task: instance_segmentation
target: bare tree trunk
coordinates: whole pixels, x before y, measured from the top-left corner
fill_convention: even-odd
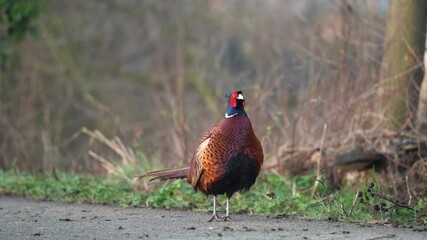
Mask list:
[[[417,115],[417,130],[423,134],[427,134],[427,75],[424,73],[424,77],[420,90]],[[427,51],[425,51],[424,54],[424,72],[425,72],[427,68]],[[427,40],[426,42],[426,47],[427,45]]]
[[[415,119],[415,112],[418,100],[418,92],[422,77],[421,61],[424,50],[426,23],[427,1],[423,0],[409,0],[405,1],[397,0],[390,0],[387,23],[384,42],[384,51],[380,76],[382,82],[379,94],[379,99],[377,108],[379,113],[383,113],[385,118],[384,128],[393,131],[397,131],[408,125],[404,123],[409,123]]]

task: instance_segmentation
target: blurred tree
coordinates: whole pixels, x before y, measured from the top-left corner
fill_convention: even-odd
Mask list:
[[[420,93],[418,105],[417,118],[417,130],[424,134],[427,134],[427,74],[425,74],[425,72],[427,68],[427,51],[425,51],[424,54],[424,76],[422,84],[421,83]],[[427,47],[427,43],[426,41],[426,45]]]
[[[17,121],[11,113],[15,111],[19,110],[17,98],[23,93],[21,83],[17,82],[14,77],[19,66],[18,61],[18,50],[17,46],[22,42],[28,33],[34,33],[36,29],[32,24],[39,14],[41,10],[41,5],[40,1],[32,0],[0,0],[0,139],[1,153],[14,153],[7,156],[12,156],[16,157],[18,155],[16,149],[20,149],[20,155],[27,155],[24,147],[22,147],[22,138],[17,132],[13,125]],[[2,154],[0,158],[0,166],[5,166],[11,159],[6,157]]]
[[[394,0],[390,0],[388,14],[384,43],[384,50],[380,72],[381,86],[379,90],[379,99],[377,107],[378,111],[384,114],[385,121],[384,127],[389,130],[396,131],[407,125],[408,120],[414,120],[415,113],[418,97],[418,91],[422,78],[421,61],[424,49],[426,26],[426,21],[427,1],[423,0],[410,0],[406,1]]]
[[[40,3],[35,0],[22,0],[18,1],[12,0],[0,0],[0,65],[2,70],[12,65],[16,58],[16,53],[14,50],[14,46],[23,40],[27,33],[32,32],[34,33],[36,29],[32,24],[33,20],[37,17],[40,11]]]

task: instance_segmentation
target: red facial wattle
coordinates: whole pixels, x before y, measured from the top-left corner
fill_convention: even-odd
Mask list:
[[[233,107],[237,107],[237,100],[238,94],[237,92],[233,92],[230,96],[229,100],[229,104]]]

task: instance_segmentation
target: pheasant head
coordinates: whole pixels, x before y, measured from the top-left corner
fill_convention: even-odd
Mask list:
[[[226,95],[226,96],[228,99],[227,103],[227,107],[225,115],[225,118],[230,118],[239,115],[246,115],[246,113],[244,109],[245,103],[245,101],[242,91],[235,91],[231,93]]]

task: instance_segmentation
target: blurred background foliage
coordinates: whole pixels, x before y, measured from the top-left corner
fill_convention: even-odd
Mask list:
[[[41,6],[38,2],[26,0],[21,1],[1,0],[0,3],[0,21],[1,25],[0,34],[0,60],[2,72],[16,64],[16,54],[15,45],[23,40],[27,33],[35,33],[36,28],[32,25],[32,21],[37,18],[41,10]]]
[[[125,148],[130,148],[147,161],[169,166],[181,166],[186,164],[203,133],[223,117],[225,106],[224,94],[236,89],[243,90],[248,101],[247,110],[264,147],[267,170],[277,166],[285,150],[294,148],[311,149],[318,146],[326,123],[328,126],[327,140],[332,146],[357,139],[356,132],[372,129],[377,116],[373,107],[378,86],[387,6],[387,1],[342,1],[338,0],[296,1],[288,0],[250,1],[194,1],[74,0],[12,1],[0,0],[1,73],[0,84],[0,166],[6,169],[13,166],[40,171],[49,171],[55,168],[72,171],[104,172],[101,163],[88,154],[89,150],[100,153],[105,157],[117,157],[117,151],[97,141],[92,132],[97,129],[110,140],[117,136]],[[19,62],[11,56],[19,53]]]

